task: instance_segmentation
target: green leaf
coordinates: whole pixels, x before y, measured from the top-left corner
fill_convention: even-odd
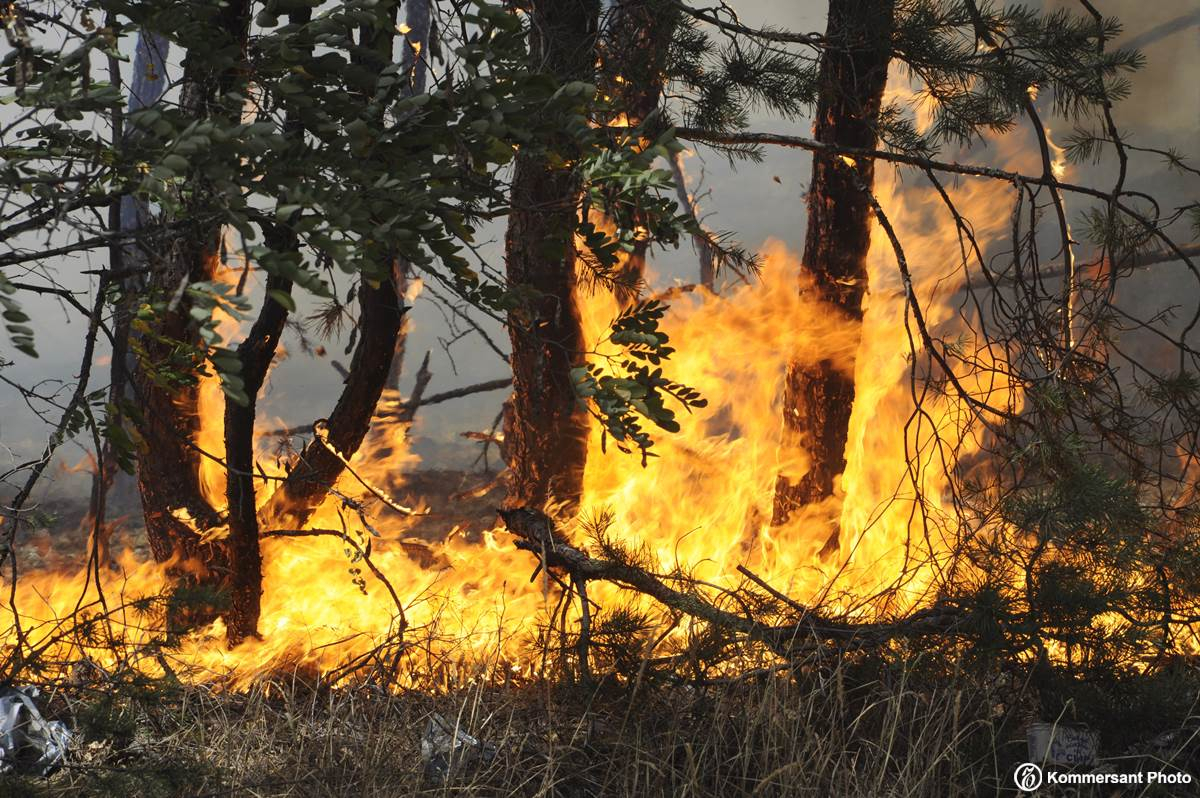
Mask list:
[[[295,301],[290,293],[276,289],[268,290],[268,296],[290,313],[294,313],[297,307]]]

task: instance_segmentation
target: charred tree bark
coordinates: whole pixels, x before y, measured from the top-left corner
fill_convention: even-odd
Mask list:
[[[223,572],[228,561],[219,546],[202,544],[197,531],[220,525],[220,517],[205,497],[200,480],[201,462],[206,455],[194,444],[200,429],[198,384],[186,384],[175,389],[165,385],[141,363],[133,377],[139,398],[137,428],[143,444],[138,459],[138,480],[150,549],[158,561],[166,561],[175,556],[197,561],[213,571]],[[152,275],[151,290],[162,290],[173,281],[177,284],[211,279],[217,254],[219,230],[202,230],[179,243],[166,264]],[[165,339],[200,345],[187,312],[187,300],[182,299],[160,319],[154,332]],[[173,347],[167,341],[145,339],[142,357],[156,367],[168,365]]]
[[[317,438],[306,446],[283,483],[272,496],[262,514],[280,528],[302,528],[323,500],[363,441],[388,378],[405,309],[401,305],[391,278],[373,286],[364,279],[359,288],[360,313],[358,341],[343,390],[335,407],[325,425],[327,445]]]
[[[843,146],[873,149],[878,141],[876,130],[891,52],[894,0],[831,0],[825,46],[821,62],[814,139]],[[867,197],[856,186],[856,179],[873,186],[874,162],[864,158],[850,164],[835,156],[814,153],[812,178],[807,203],[808,216],[803,261],[802,293],[810,291],[845,314],[850,323],[860,327],[863,317],[862,302],[867,289],[866,258],[870,241],[871,210]],[[781,474],[776,483],[773,522],[782,525],[797,508],[832,497],[835,479],[845,468],[845,449],[854,394],[854,369],[845,370],[828,359],[813,365],[792,361],[785,376],[783,424],[785,445],[803,448],[811,458],[808,472],[795,481]],[[838,532],[835,527],[826,548],[836,547]]]
[[[506,236],[507,277],[510,289],[532,297],[522,308],[509,314],[514,393],[506,409],[505,434],[513,477],[509,499],[512,504],[540,507],[551,499],[576,505],[581,494],[589,425],[586,412],[575,396],[570,370],[583,362],[584,339],[575,294],[576,251],[574,237],[581,187],[569,167],[553,166],[547,156],[523,151],[517,156],[511,196],[512,209]],[[534,0],[531,4],[531,51],[535,64],[561,81],[590,80],[594,74],[599,0]]]
[[[157,561],[181,557],[204,568],[204,584],[220,585],[228,571],[228,552],[222,544],[203,542],[198,531],[217,526],[223,521],[204,495],[199,466],[206,455],[195,444],[201,421],[199,417],[199,385],[193,381],[179,386],[163,378],[163,371],[195,372],[193,364],[177,361],[180,351],[200,352],[204,348],[189,314],[189,302],[183,290],[188,283],[212,279],[220,254],[221,227],[206,210],[207,194],[203,173],[189,175],[194,194],[177,221],[186,223],[167,245],[165,258],[151,265],[147,288],[150,294],[170,302],[151,335],[140,336],[136,345],[142,350],[131,382],[136,391],[139,417],[134,422],[142,441],[137,470],[149,545]],[[193,120],[231,115],[220,102],[221,97],[245,77],[242,63],[248,35],[251,3],[238,0],[223,5],[212,26],[219,33],[202,59],[190,52],[185,59],[180,108]],[[177,613],[170,621],[175,625],[211,619],[213,608],[199,608],[187,618]],[[207,57],[224,50],[233,66],[214,72]]]

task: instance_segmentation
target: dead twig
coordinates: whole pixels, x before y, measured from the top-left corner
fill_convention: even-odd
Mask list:
[[[402,410],[409,408],[413,410],[480,393],[503,389],[511,386],[512,382],[511,378],[504,378],[462,387],[431,395],[418,401],[412,399],[398,404]],[[308,424],[294,427],[281,427],[264,433],[265,436],[284,437],[313,433],[315,424]]]

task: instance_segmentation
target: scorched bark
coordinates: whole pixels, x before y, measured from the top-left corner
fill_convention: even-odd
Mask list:
[[[575,395],[569,370],[583,362],[584,339],[576,299],[576,251],[573,237],[582,187],[569,166],[553,165],[545,154],[522,152],[517,157],[511,195],[512,208],[506,238],[507,275],[510,288],[529,297],[521,309],[509,315],[514,393],[506,409],[505,434],[512,476],[509,500],[513,504],[540,507],[552,499],[574,505],[580,497],[587,448],[588,416]],[[591,80],[594,71],[599,4],[596,0],[543,0],[531,3],[531,52],[535,65],[562,81]]]
[[[820,68],[814,137],[817,141],[865,149],[876,148],[877,125],[890,57],[894,10],[894,0],[835,0],[830,3],[825,47]],[[800,291],[813,293],[840,312],[854,328],[861,328],[867,281],[866,259],[870,241],[871,208],[865,194],[856,186],[856,178],[869,187],[873,185],[874,162],[866,158],[850,161],[825,153],[814,153]],[[843,472],[850,414],[854,399],[854,367],[824,359],[815,364],[791,361],[785,376],[783,425],[785,446],[802,448],[809,455],[809,471],[795,479],[782,473],[777,480],[774,507],[774,524],[784,524],[796,509],[833,496],[835,479]],[[827,545],[836,545],[838,532],[834,529]]]

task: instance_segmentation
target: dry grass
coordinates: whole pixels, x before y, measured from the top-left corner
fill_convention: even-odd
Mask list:
[[[244,694],[169,682],[77,685],[46,695],[49,714],[68,721],[78,734],[69,764],[48,779],[0,779],[0,796],[314,796],[579,796],[797,796],[866,798],[1016,795],[1010,781],[1014,766],[1026,758],[1023,725],[1039,711],[1027,681],[1006,678],[1000,673],[968,675],[929,655],[899,664],[874,658],[817,660],[789,675],[767,669],[708,684],[607,682],[588,688],[545,683],[516,686],[483,685],[441,695],[413,692],[397,695],[370,685],[330,688],[298,674],[263,682]],[[1197,676],[1190,666],[1168,681],[1137,678],[1133,694],[1105,693],[1100,714],[1140,708],[1140,721],[1127,711],[1101,732],[1108,764],[1123,771],[1154,766],[1163,749],[1131,756],[1128,740],[1164,739],[1162,732],[1194,725]],[[487,752],[466,746],[446,763],[450,777],[429,774],[421,749],[427,726],[435,715],[482,740]],[[1200,774],[1195,731],[1174,737],[1168,757],[1176,766]],[[1158,792],[1144,790],[1121,795],[1184,795],[1180,787]],[[1146,705],[1138,696],[1158,696],[1161,706]],[[1072,795],[1116,795],[1083,791]]]
[[[326,689],[297,678],[265,682],[247,694],[225,694],[202,688],[155,685],[59,694],[51,704],[89,739],[75,750],[71,764],[48,780],[9,784],[21,795],[276,796],[523,795],[534,796],[938,796],[994,793],[1001,726],[991,718],[993,702],[986,692],[963,683],[925,690],[907,668],[869,675],[842,664],[785,677],[762,674],[720,684],[575,687],[482,687],[439,697],[416,693],[395,696],[371,687]],[[422,759],[420,742],[433,712],[488,743],[487,757],[472,749],[451,764],[449,779],[430,778]]]

